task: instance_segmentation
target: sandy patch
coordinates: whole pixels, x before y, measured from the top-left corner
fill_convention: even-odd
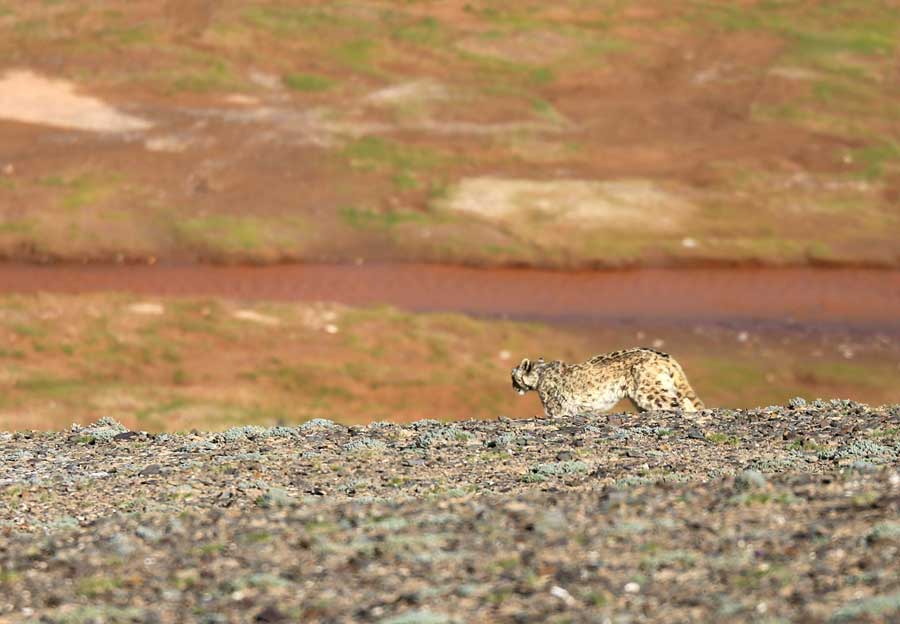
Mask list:
[[[233,312],[232,316],[237,319],[268,326],[276,326],[281,324],[280,319],[251,310],[242,309]]]
[[[150,151],[174,153],[184,152],[191,146],[193,142],[189,137],[170,134],[161,136],[149,138],[144,143],[145,148]]]
[[[802,81],[810,81],[819,80],[825,77],[822,73],[803,67],[782,66],[771,68],[768,72],[769,75],[789,80]]]
[[[383,106],[402,105],[407,105],[446,99],[450,96],[447,88],[436,81],[429,79],[424,79],[393,85],[376,91],[366,96],[364,101],[370,104]]]
[[[327,149],[342,145],[347,138],[356,138],[373,135],[385,136],[403,132],[421,132],[443,136],[499,136],[532,133],[558,134],[570,131],[575,127],[565,120],[512,120],[507,122],[487,123],[425,119],[409,119],[391,123],[354,118],[348,119],[357,109],[350,108],[340,111],[323,107],[300,110],[263,106],[258,108],[238,109],[206,109],[203,114],[232,123],[268,125],[279,131],[270,135],[281,141],[290,136],[296,143],[316,145]],[[147,144],[148,149],[163,151],[169,144],[165,142]]]
[[[98,132],[126,132],[146,130],[151,127],[151,123],[140,118],[122,113],[98,99],[76,93],[75,84],[64,80],[46,78],[25,70],[7,72],[0,80],[0,118],[22,122]]]
[[[473,36],[461,40],[455,45],[461,50],[477,55],[508,62],[538,65],[556,62],[573,52],[578,45],[575,41],[561,34],[549,31],[528,31],[497,37]]]
[[[481,177],[464,179],[450,194],[443,206],[452,211],[474,214],[494,220],[501,221],[527,217],[539,219],[545,222],[582,223],[597,225],[639,227],[655,231],[673,229],[692,209],[690,202],[663,189],[651,181],[638,179],[605,181],[569,180],[545,181]]]
[[[127,309],[134,314],[156,316],[164,314],[165,310],[164,306],[158,303],[152,302],[138,302],[129,305]]]

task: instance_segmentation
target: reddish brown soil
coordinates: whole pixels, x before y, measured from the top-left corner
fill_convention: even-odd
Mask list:
[[[148,295],[191,296],[218,296],[240,299],[331,301],[354,305],[389,304],[415,311],[453,311],[513,318],[557,321],[728,322],[750,322],[770,324],[805,323],[876,329],[886,331],[900,330],[900,272],[875,270],[753,269],[716,270],[712,269],[666,270],[650,269],[602,272],[562,272],[508,269],[477,269],[431,265],[291,265],[264,267],[159,266],[111,266],[101,265],[46,267],[27,265],[0,265],[0,293],[123,291]]]

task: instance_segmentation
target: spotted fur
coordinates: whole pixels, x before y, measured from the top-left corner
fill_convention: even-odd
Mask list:
[[[691,387],[680,365],[668,354],[649,348],[634,348],[595,356],[584,363],[570,364],[560,361],[524,360],[512,370],[512,386],[520,395],[533,390],[538,392],[547,416],[553,418],[572,415],[595,414],[606,412],[622,399],[628,397],[639,411],[668,410],[697,411],[705,407]]]

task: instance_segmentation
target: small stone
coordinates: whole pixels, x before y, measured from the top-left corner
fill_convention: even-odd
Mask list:
[[[139,472],[139,476],[150,476],[160,474],[162,471],[162,466],[158,464],[153,464],[146,467]]]
[[[563,588],[559,586],[553,586],[550,591],[550,594],[561,601],[568,606],[574,606],[577,602],[570,592]]]
[[[628,582],[624,587],[624,592],[634,594],[639,593],[641,588],[639,584],[635,582]]]
[[[254,621],[266,623],[287,621],[287,616],[276,607],[269,605],[256,614]]]
[[[379,620],[379,624],[449,624],[452,622],[451,618],[441,613],[432,612],[427,610],[410,611],[390,617]]]

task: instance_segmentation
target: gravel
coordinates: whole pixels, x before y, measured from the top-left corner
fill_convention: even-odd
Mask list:
[[[850,401],[818,401],[746,410],[706,410],[691,417],[669,413],[547,420],[386,423],[348,427],[329,421],[313,421],[297,427],[236,427],[223,432],[162,434],[129,431],[109,418],[64,432],[0,432],[0,622],[379,622],[383,623],[526,622],[868,622],[900,620],[900,406],[873,408]]]

